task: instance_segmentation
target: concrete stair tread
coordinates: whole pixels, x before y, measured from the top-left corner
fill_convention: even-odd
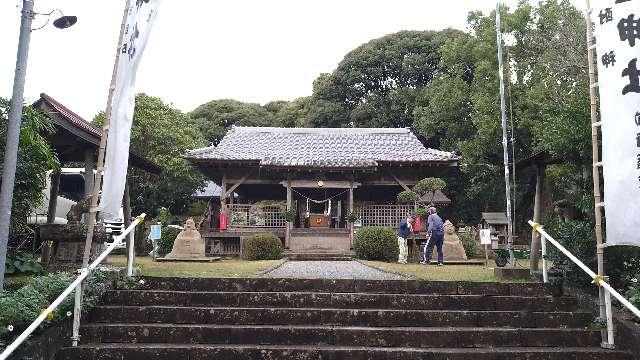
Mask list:
[[[92,328],[111,327],[115,328],[130,327],[151,327],[172,329],[175,328],[192,328],[196,327],[205,328],[225,328],[238,329],[251,328],[274,329],[320,329],[361,330],[384,331],[384,330],[395,331],[409,331],[432,332],[467,332],[490,331],[513,332],[523,331],[536,332],[546,332],[550,331],[565,332],[574,332],[578,331],[591,332],[600,331],[598,330],[590,330],[583,328],[528,328],[506,327],[427,327],[389,326],[385,327],[377,326],[353,326],[331,325],[245,325],[223,324],[192,324],[170,323],[90,323],[82,325],[83,328]]]
[[[240,307],[234,306],[218,306],[214,307],[208,306],[187,306],[178,308],[188,309],[211,310],[271,310],[275,309],[283,311],[346,311],[355,312],[359,311],[364,312],[406,312],[449,313],[498,313],[521,314],[547,314],[556,315],[579,314],[591,314],[591,312],[582,310],[570,311],[549,311],[507,310],[452,310],[448,309],[442,310],[438,309],[434,310],[426,309],[387,309],[365,308],[337,308],[315,307],[279,307],[275,308],[271,307],[255,306]],[[135,305],[99,305],[95,309],[107,309],[111,310],[118,309],[137,309],[144,308],[167,309],[176,309],[176,306],[158,305],[145,305],[141,306]]]
[[[394,280],[320,279],[272,278],[198,278],[176,277],[167,278],[153,277],[144,277],[144,284],[139,288],[150,289],[199,291],[215,291],[219,292],[232,291],[296,291],[311,292],[315,291],[328,292],[369,293],[395,293],[459,295],[464,294],[540,296],[545,295],[557,296],[561,294],[561,288],[557,286],[535,282],[506,283],[496,282],[440,281]]]
[[[456,348],[423,348],[401,347],[378,347],[356,346],[312,345],[271,345],[257,344],[253,345],[237,344],[194,344],[146,343],[139,344],[105,343],[103,344],[83,344],[73,348],[66,348],[62,350],[74,351],[86,349],[91,350],[105,350],[109,351],[118,350],[150,350],[173,349],[182,350],[238,349],[276,350],[327,351],[382,351],[388,353],[416,353],[461,354],[512,354],[516,355],[525,353],[532,354],[557,354],[561,355],[572,354],[599,354],[606,356],[601,359],[611,359],[613,355],[618,355],[617,359],[633,359],[632,355],[624,351],[603,349],[599,347],[504,347]]]

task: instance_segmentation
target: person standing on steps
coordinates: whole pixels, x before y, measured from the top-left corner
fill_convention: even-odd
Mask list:
[[[438,267],[443,265],[443,253],[442,249],[444,237],[444,228],[442,219],[439,216],[435,207],[430,207],[428,211],[430,215],[429,215],[427,220],[428,224],[428,228],[427,233],[428,239],[422,264],[430,264],[433,247],[436,246],[437,252]]]
[[[407,263],[408,251],[407,243],[407,239],[413,230],[412,226],[417,216],[413,213],[411,216],[401,220],[397,230],[399,251],[398,263],[405,264]]]

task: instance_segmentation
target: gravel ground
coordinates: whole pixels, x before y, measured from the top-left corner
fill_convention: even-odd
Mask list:
[[[359,279],[382,280],[405,279],[397,275],[381,271],[364,265],[356,261],[288,261],[278,268],[263,275],[264,277],[281,278],[320,278],[343,279]]]

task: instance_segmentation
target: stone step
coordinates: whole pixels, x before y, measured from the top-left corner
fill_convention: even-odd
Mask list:
[[[579,347],[600,346],[600,332],[581,329],[527,329],[505,328],[448,328],[400,327],[357,327],[264,325],[159,324],[89,324],[82,328],[82,340],[91,343],[123,343],[222,344],[229,343],[287,345],[305,345],[326,344],[343,346],[393,347],[438,348],[445,347],[473,348],[482,347],[523,347]]]
[[[161,323],[184,324],[257,325],[303,325],[308,324],[354,326],[409,326],[432,327],[496,327],[551,328],[558,327],[577,328],[587,326],[593,319],[593,314],[585,312],[536,312],[514,311],[462,311],[352,309],[290,308],[269,308],[259,307],[251,308],[217,307],[133,306],[97,306],[90,316],[91,321],[105,323]]]
[[[291,261],[351,261],[352,257],[347,255],[333,254],[311,254],[297,253],[293,253],[286,256]]]
[[[625,352],[603,349],[596,347],[570,348],[525,347],[467,348],[429,348],[359,347],[353,346],[345,347],[326,345],[302,346],[288,345],[284,346],[266,345],[241,345],[147,344],[91,344],[65,348],[58,353],[57,360],[171,360],[272,360],[276,359],[289,360],[408,360],[534,360],[633,360],[632,355]]]
[[[178,277],[172,278],[146,277],[141,288],[147,289],[187,291],[206,291],[223,292],[228,291],[279,292],[317,292],[362,293],[422,294],[463,295],[474,294],[478,295],[525,296],[560,296],[562,287],[553,285],[540,283],[461,282],[451,281],[388,280],[321,279],[267,278],[182,278]]]
[[[102,303],[111,305],[148,306],[160,305],[225,307],[275,307],[298,308],[310,307],[335,308],[401,309],[443,310],[507,310],[538,311],[571,311],[576,309],[576,299],[571,297],[536,297],[514,296],[456,295],[391,294],[361,293],[327,293],[305,292],[213,292],[191,291],[135,290],[116,290],[105,293]]]

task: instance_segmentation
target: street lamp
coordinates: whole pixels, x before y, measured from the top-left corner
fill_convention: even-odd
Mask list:
[[[32,21],[36,15],[45,15],[50,16],[55,10],[47,14],[38,14],[33,11],[34,0],[23,0],[23,5],[21,13],[21,22],[16,65],[13,86],[13,90],[8,118],[7,136],[5,149],[3,171],[0,192],[0,291],[3,287],[5,267],[12,205],[20,130],[23,105],[23,97],[28,55]],[[54,21],[54,26],[61,29],[69,27],[77,22],[76,16],[64,16]]]

